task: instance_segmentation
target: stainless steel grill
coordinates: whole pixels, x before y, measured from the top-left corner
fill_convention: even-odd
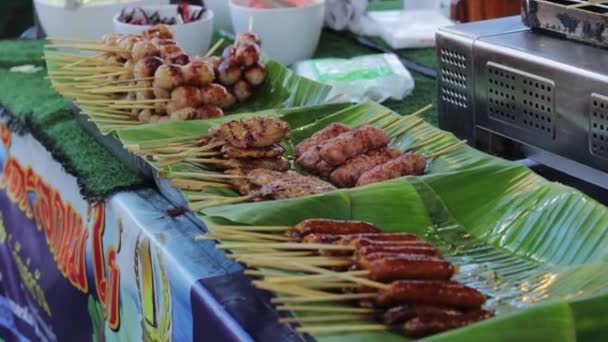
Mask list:
[[[441,126],[470,141],[479,148],[492,153],[505,151],[506,146],[514,146],[514,153],[608,189],[608,68],[608,54],[606,50],[530,29],[523,24],[519,16],[459,25],[442,29],[437,34],[438,67],[439,119]]]

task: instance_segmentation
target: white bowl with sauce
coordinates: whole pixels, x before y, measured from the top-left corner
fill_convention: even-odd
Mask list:
[[[211,42],[213,31],[213,22],[214,16],[213,11],[208,9],[199,20],[179,24],[169,25],[174,35],[174,39],[185,52],[191,56],[201,56],[205,54],[209,48]],[[119,20],[121,14],[120,12],[114,15],[114,32],[122,34],[139,34],[153,25],[139,25],[126,23]],[[177,5],[164,5],[162,6],[142,6],[141,8],[146,14],[150,15],[157,12],[162,17],[178,17]],[[192,12],[199,12],[203,7],[191,5],[190,8]]]
[[[262,51],[283,64],[289,65],[301,60],[308,59],[313,56],[318,44],[324,22],[325,6],[325,0],[312,0],[309,5],[294,7],[268,8],[254,8],[247,6],[249,0],[230,0],[230,7],[233,26],[236,33],[249,31],[250,17],[252,21],[253,31],[259,35],[262,41]]]
[[[83,5],[75,9],[70,9],[65,7],[65,0],[34,0],[35,9],[41,25],[49,37],[98,40],[105,34],[112,32],[113,28],[112,19],[116,13],[126,6],[133,7],[139,7],[153,4],[158,5],[168,4],[170,0],[132,0],[100,2]]]

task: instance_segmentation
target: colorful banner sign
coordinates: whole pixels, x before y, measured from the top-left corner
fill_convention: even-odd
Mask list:
[[[89,203],[81,197],[76,178],[66,173],[38,141],[30,135],[14,135],[4,125],[0,126],[0,341],[181,341],[305,341],[287,325],[278,323],[278,314],[270,303],[270,296],[255,289],[247,276],[243,275],[241,266],[230,259],[210,241],[199,241],[194,238],[202,232],[199,222],[180,213],[154,190],[146,189],[114,195],[104,203]]]

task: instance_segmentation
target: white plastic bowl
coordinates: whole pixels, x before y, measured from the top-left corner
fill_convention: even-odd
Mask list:
[[[35,8],[42,26],[49,37],[73,38],[82,39],[98,39],[104,34],[112,32],[113,28],[112,19],[116,13],[126,6],[131,7],[138,7],[153,4],[159,5],[168,4],[170,0],[127,0],[120,3],[98,4],[92,4],[84,6],[74,10],[64,8],[64,3],[51,0],[34,0]]]
[[[214,14],[214,24],[216,29],[225,31],[230,32],[233,30],[230,12],[229,0],[204,0],[204,2],[208,8],[212,10]]]
[[[253,31],[259,35],[262,40],[262,50],[272,58],[287,65],[312,57],[317,47],[324,22],[325,0],[314,0],[311,5],[300,7],[274,8],[267,9],[253,8],[243,5],[249,1],[237,0],[230,0],[230,7],[233,26],[236,33],[248,31],[250,16],[253,22]]]
[[[204,55],[209,48],[213,32],[213,11],[207,10],[199,20],[183,24],[170,25],[174,35],[174,40],[190,55]],[[114,16],[114,32],[124,34],[139,34],[151,26],[148,25],[137,25],[129,24],[119,21],[120,12]],[[158,12],[161,17],[177,16],[177,5],[164,5],[162,6],[144,6],[140,7],[147,13],[151,13]],[[199,6],[191,6],[192,11],[198,11],[203,8]]]

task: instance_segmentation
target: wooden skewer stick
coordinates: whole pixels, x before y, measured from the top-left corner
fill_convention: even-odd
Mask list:
[[[459,142],[436,152],[430,154],[429,159],[433,159],[451,152],[467,144],[467,140],[463,140]]]
[[[416,150],[434,143],[444,138],[444,134],[438,133],[431,138],[419,143],[411,146],[406,149],[409,151]]]
[[[287,237],[279,235],[271,234],[255,233],[242,231],[237,233],[229,231],[216,230],[212,233],[217,236],[227,239],[229,239],[234,236],[241,236],[246,237],[246,236],[266,239],[278,241],[291,241],[291,239]]]
[[[422,119],[418,119],[409,125],[390,135],[391,138],[395,138],[405,133],[411,129],[424,122],[424,120]]]
[[[246,241],[249,239],[260,239],[268,241],[266,242],[279,241],[289,241],[289,238],[278,235],[265,234],[253,233],[247,233],[243,232],[226,234],[225,232],[218,231],[209,233],[207,235],[211,235],[218,240],[223,240],[240,241]],[[243,258],[259,256],[258,254],[247,255],[243,254],[238,254],[239,257]],[[266,255],[277,256],[275,252],[272,254],[263,254]],[[284,257],[289,256],[285,254],[278,255]],[[298,257],[297,255],[293,257]]]
[[[107,107],[114,109],[137,109],[141,110],[146,109],[156,109],[156,107],[152,105],[110,105]]]
[[[292,258],[280,257],[268,257],[262,256],[246,257],[242,257],[238,254],[233,254],[228,257],[251,266],[268,266],[278,268],[280,269],[283,262],[288,261],[291,263],[301,265],[308,265],[320,267],[327,267],[348,266],[353,263],[349,260],[328,260],[327,258],[311,257],[296,257]]]
[[[357,294],[346,294],[330,295],[314,297],[299,297],[279,298],[275,298],[271,299],[271,303],[276,304],[303,303],[328,302],[332,302],[349,301],[363,299],[372,299],[376,297],[376,293],[361,293]]]
[[[371,124],[384,118],[394,113],[393,111],[388,111],[376,115],[363,123],[363,125],[370,124]]]
[[[113,76],[118,76],[123,75],[128,73],[130,72],[126,70],[118,72],[112,73],[99,74],[81,77],[74,78],[74,80],[80,81],[83,80],[87,80],[101,78]]]
[[[117,87],[109,89],[92,89],[85,92],[99,94],[123,93],[125,92],[146,91],[152,91],[155,89],[152,87],[143,87],[134,86],[130,87]],[[134,101],[130,101],[136,103],[138,103]],[[167,102],[169,101],[165,101],[163,102]]]
[[[205,55],[204,57],[209,57],[223,44],[224,40],[224,38],[220,38],[208,51]]]
[[[211,200],[226,199],[226,196],[218,195],[187,195],[186,197],[188,201],[193,201],[191,202],[200,201]]]
[[[253,244],[241,243],[223,243],[217,246],[217,247],[221,249],[245,249],[258,248],[262,247],[279,249],[284,250],[341,250],[354,251],[356,248],[353,246],[346,246],[325,244],[321,244],[305,243],[286,243],[266,244],[263,246]]]
[[[243,225],[245,226],[227,225],[209,225],[210,229],[221,229],[232,230],[239,231],[237,230],[254,231],[266,231],[281,232],[286,230],[292,228],[291,226],[249,226]]]
[[[244,237],[240,235],[238,235],[233,238],[235,239],[241,239],[242,241],[257,242],[261,243],[270,241],[272,240],[260,239],[261,238]],[[216,235],[212,233],[208,233],[208,234],[200,236],[197,236],[196,240],[213,240],[215,241],[220,240],[223,238],[216,236]]]
[[[141,124],[140,123],[136,121],[119,120],[111,119],[106,119],[93,117],[88,120],[99,124],[118,124],[126,126],[137,125]]]
[[[406,121],[411,118],[419,115],[431,109],[434,105],[430,104],[413,113],[402,117],[398,120],[384,127],[385,130],[391,129],[402,122]]]
[[[102,42],[98,40],[90,39],[73,38],[59,37],[46,37],[45,39],[49,41],[58,41],[77,42],[82,42],[98,44],[102,44]]]
[[[348,321],[354,321],[368,319],[370,315],[348,315],[327,315],[323,316],[323,315],[316,317],[298,317],[280,318],[279,321],[281,323],[320,323],[325,322]]]
[[[325,312],[338,313],[342,312],[353,313],[357,313],[364,314],[369,313],[371,314],[376,312],[376,310],[369,308],[340,307],[324,306],[295,305],[284,305],[278,306],[276,308],[277,311],[283,311],[306,312]]]
[[[201,173],[193,172],[171,172],[168,178],[173,178],[180,177],[198,179],[245,179],[249,178],[245,176],[231,175],[219,174],[209,173],[199,172]]]
[[[334,274],[336,277],[336,279],[341,279],[351,281],[358,284],[374,288],[381,289],[387,289],[391,287],[389,285],[370,280],[369,279],[361,278],[347,274],[344,272],[336,272],[317,267],[313,266],[301,265],[302,270],[319,274]]]
[[[273,251],[269,252],[265,250],[264,251],[264,255],[267,255],[279,257],[283,256],[286,257],[300,257],[313,256],[314,254],[310,252],[275,252]],[[249,253],[239,253],[241,252],[234,253],[233,251],[233,254],[238,254],[239,256],[250,257],[254,257],[260,255],[257,252],[248,254]],[[270,278],[275,278],[275,276],[270,276],[267,274],[277,274],[275,273],[269,273],[259,272],[260,277],[261,276],[265,276],[265,280],[270,280]]]
[[[43,47],[46,49],[49,48],[70,48],[74,49],[94,51],[111,52],[128,52],[127,50],[122,48],[116,47],[107,46],[100,44],[78,44],[62,43],[57,44],[47,44]]]
[[[231,185],[223,183],[213,182],[209,182],[197,181],[185,179],[172,179],[172,185],[177,188],[189,190],[201,190],[209,187],[224,188],[231,188]]]
[[[160,155],[153,155],[153,159],[158,161],[158,166],[165,167],[177,163],[184,161],[194,161],[191,159],[202,159],[199,157],[209,157],[218,156],[218,154],[213,152],[206,153],[201,151],[198,155],[188,156],[169,157],[165,157]]]
[[[273,277],[273,279],[268,279],[267,282],[280,283],[285,283],[294,282],[298,283],[303,281],[310,282],[325,281],[329,279],[333,279],[335,278],[333,274],[319,274],[315,275],[303,275],[289,276]],[[365,276],[369,275],[369,271],[364,270],[362,271],[355,271],[343,272],[341,273],[353,276]]]
[[[388,330],[387,326],[379,324],[366,324],[352,325],[329,325],[300,327],[296,329],[297,332],[304,333],[336,333],[351,332],[374,331],[379,331]]]
[[[116,119],[121,119],[125,118],[125,116],[120,114],[111,114],[99,113],[84,111],[82,111],[81,114],[89,115],[90,116],[96,118]]]
[[[254,198],[254,196],[247,195],[249,196],[234,197],[230,199],[215,201],[210,201],[203,203],[198,204],[200,203],[191,204],[190,206],[192,210],[197,211],[211,207],[220,206],[230,204],[235,204],[243,202],[250,200]]]
[[[283,293],[298,296],[297,298],[310,298],[326,296],[326,293],[321,291],[311,290],[306,288],[302,288],[297,286],[275,286],[263,283],[263,282],[253,280],[252,283],[254,286],[260,289],[277,292],[278,293]]]
[[[249,16],[248,28],[248,32],[253,32],[253,16]]]

